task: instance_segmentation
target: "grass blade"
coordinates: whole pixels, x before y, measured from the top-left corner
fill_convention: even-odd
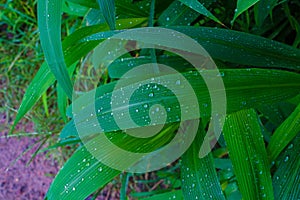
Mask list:
[[[94,8],[99,9],[99,6],[97,2],[95,1],[97,0],[66,0],[75,4],[80,4],[78,5],[84,6],[90,8]]]
[[[255,6],[255,18],[256,24],[260,27],[262,26],[265,20],[272,10],[276,5],[278,1],[279,0],[260,0]]]
[[[200,14],[194,10],[187,6],[183,4],[179,1],[173,1],[170,6],[165,10],[163,12],[160,16],[157,22],[159,26],[163,26],[182,25],[190,25]],[[176,15],[173,14],[176,13]]]
[[[84,199],[99,188],[103,187],[105,185],[109,182],[116,176],[121,173],[121,172],[108,167],[100,162],[92,156],[84,146],[82,146],[76,151],[59,172],[52,183],[46,195],[45,199],[49,200],[64,199]]]
[[[283,68],[295,70],[300,70],[300,50],[284,44],[258,36],[231,30],[201,27],[174,27],[174,29],[186,34],[199,42],[212,57],[222,60],[234,63],[242,64],[250,66],[269,67]]]
[[[55,77],[51,72],[46,62],[44,62],[41,66],[37,73],[28,87],[25,93],[23,98],[13,125],[10,132],[12,132],[17,124],[22,118],[35,104],[39,99],[44,92],[55,82]],[[92,49],[96,47],[99,43],[98,41],[94,41],[87,43],[80,43],[81,40],[88,35],[102,31],[109,30],[108,26],[104,24],[89,27],[85,27],[76,31],[65,39],[62,44],[65,56],[65,61],[67,66],[69,66],[78,60],[82,57],[88,54]],[[147,20],[147,18],[140,18],[136,19],[127,19],[118,21],[122,24],[126,24],[126,27],[134,27],[139,25]],[[124,23],[126,22],[132,22],[130,23]],[[123,28],[123,26],[120,27]]]
[[[243,110],[228,116],[225,122],[223,130],[224,135],[232,162],[234,170],[243,198],[252,199],[274,199],[273,188],[272,186],[270,170],[260,125],[258,121],[258,117],[255,111],[253,109],[249,110]]]
[[[93,149],[93,153],[97,155],[97,152],[105,150],[99,147],[102,137],[98,135],[97,136],[88,141],[84,144],[86,145],[79,148],[63,167],[55,178],[48,191],[47,196],[48,199],[84,199],[93,192],[102,187],[110,181],[122,172],[113,169],[105,165],[93,156],[86,148]],[[112,143],[122,148],[131,152],[150,152],[162,146],[173,138],[173,132],[179,127],[175,124],[169,126],[161,131],[161,132],[150,139],[148,138],[141,141],[121,132],[106,133]],[[106,155],[116,159],[119,157],[115,152],[109,151]],[[125,159],[129,158],[121,158],[120,161]],[[165,138],[162,141],[161,137]]]
[[[68,99],[66,95],[63,91],[61,86],[58,83],[57,86],[57,99],[58,109],[61,115],[61,116],[65,122],[67,122],[66,111],[67,105],[68,103]],[[77,62],[73,63],[68,69],[68,73],[71,78],[74,71],[76,68]]]
[[[258,67],[269,67],[284,69],[300,70],[300,50],[291,46],[258,36],[246,33],[230,30],[219,28],[198,27],[182,26],[168,28],[176,30],[189,36],[199,42],[211,56],[212,58],[239,64]],[[97,33],[83,38],[83,41],[100,40],[104,40],[104,33]],[[120,32],[110,32],[112,35]]]
[[[261,0],[246,0],[248,1],[242,0],[238,0],[237,2],[237,6],[235,10],[235,13],[233,19],[231,23],[233,24],[236,18],[241,14],[247,10],[252,6],[258,2],[259,1]]]
[[[269,153],[270,159],[272,161],[274,161],[280,153],[293,139],[300,131],[300,104],[299,104],[290,116],[276,129],[272,137],[267,149]]]
[[[199,153],[201,145],[205,136],[205,132],[203,128],[204,127],[200,127],[196,137],[189,149],[185,152],[181,159],[181,167],[182,189],[183,195],[185,200],[194,200],[196,199],[203,200],[211,198],[218,200],[226,200],[222,192],[221,188],[214,165],[212,154],[208,154],[206,157],[199,159]]]
[[[273,177],[273,181],[274,193],[276,199],[284,200],[299,199],[300,195],[300,184],[299,186],[300,178],[300,161],[299,157],[300,151],[300,134],[298,134],[285,150],[279,157],[278,159],[279,163],[278,164],[278,168],[275,173]]]
[[[227,99],[227,113],[231,113],[243,109],[257,107],[264,104],[279,102],[295,96],[300,92],[300,75],[295,73],[285,72],[278,70],[253,69],[249,70],[245,69],[228,69],[220,72],[224,81]],[[98,118],[104,126],[102,128],[107,132],[119,130],[119,126],[114,123],[114,116],[111,115],[112,111],[110,105],[112,92],[115,82],[98,87],[95,99],[95,105],[91,103],[87,103],[88,96],[83,95],[74,102],[78,105],[84,105],[85,109],[75,111],[82,121],[77,123],[78,126],[84,126],[86,130],[93,130],[93,120],[88,120],[91,116],[91,110],[102,108],[100,112],[96,113]],[[133,111],[137,109],[141,111],[132,116],[134,121],[142,126],[148,125],[143,118],[147,116],[150,105],[158,104],[165,105],[172,107],[177,105],[177,97],[167,92],[166,88],[160,88],[160,90],[153,89],[154,99],[149,99],[149,94],[151,88],[148,90],[139,90],[136,95],[131,97],[131,104],[124,106],[121,102],[118,106],[120,112],[128,109]],[[207,90],[206,85],[197,73],[182,73],[191,84],[194,90],[197,91],[197,96],[201,112],[201,117],[210,117],[210,96]],[[77,130],[72,119],[62,131],[60,137],[67,138],[70,134],[77,135]],[[167,123],[175,122],[179,119],[175,118],[180,114],[180,109],[173,109],[168,115]],[[167,75],[163,79],[173,81],[177,80],[177,75]],[[125,91],[132,86],[127,82],[128,86],[122,88]],[[146,109],[144,107],[145,103],[149,105]],[[131,79],[132,82],[136,82],[136,79]],[[126,129],[134,127],[123,127]]]
[[[42,0],[38,0],[38,24],[40,32],[40,38],[42,46],[45,56],[46,60],[51,71],[64,90],[67,95],[71,100],[72,94],[73,87],[69,76],[68,76],[66,64],[65,64],[61,41],[61,14],[62,0],[48,0],[46,1]]]
[[[97,0],[98,3],[101,11],[102,11],[104,17],[111,30],[115,30],[116,28],[115,5],[115,0]]]
[[[181,190],[175,190],[173,191],[164,193],[155,195],[147,198],[143,198],[140,200],[164,200],[169,199],[180,200],[184,200],[183,195]]]
[[[192,9],[205,16],[222,25],[223,25],[221,21],[216,18],[211,12],[207,10],[205,6],[198,1],[196,0],[178,0],[181,2]]]

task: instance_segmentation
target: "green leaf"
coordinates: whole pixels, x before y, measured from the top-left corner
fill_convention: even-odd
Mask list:
[[[189,149],[185,152],[181,159],[181,167],[182,189],[183,195],[185,200],[193,200],[198,199],[205,200],[210,198],[218,200],[225,199],[223,194],[221,188],[214,165],[212,154],[208,154],[205,158],[199,158],[199,154],[200,148],[206,133],[202,127],[200,127],[196,137]]]
[[[291,46],[258,36],[246,33],[230,30],[218,28],[199,27],[181,26],[176,27],[167,27],[185,34],[196,40],[208,52],[212,58],[239,64],[258,67],[272,67],[282,69],[282,68],[296,70],[300,70],[300,50]],[[105,39],[105,33],[96,33],[83,39],[84,41],[99,40]],[[120,32],[108,32],[111,34],[116,34]]]
[[[258,108],[259,112],[261,112],[265,118],[266,118],[275,125],[278,126],[293,112],[296,106],[294,104],[287,102],[278,102],[280,103],[270,104],[264,105]]]
[[[224,83],[227,99],[227,113],[231,113],[243,109],[257,107],[264,104],[279,102],[297,95],[300,90],[300,75],[295,73],[288,72],[284,72],[280,70],[249,69],[227,69],[220,72]],[[92,121],[86,122],[90,117],[91,111],[101,109],[96,113],[98,118],[104,126],[102,127],[105,132],[115,131],[120,129],[118,125],[114,122],[114,116],[110,115],[112,111],[110,105],[112,92],[115,82],[98,87],[96,95],[92,100],[88,100],[90,93],[82,96],[72,103],[77,103],[77,108],[85,107],[84,109],[76,111],[81,120],[77,122],[77,126],[84,126],[86,130],[92,130],[94,125]],[[146,126],[148,121],[142,118],[147,117],[148,112],[151,105],[160,104],[166,107],[178,106],[177,97],[165,88],[161,87],[159,91],[150,87],[148,90],[139,89],[132,97],[129,105],[118,104],[118,108],[120,112],[127,109],[133,111],[137,109],[141,111],[132,115],[134,121],[141,126]],[[205,83],[200,77],[198,73],[192,72],[181,73],[189,82],[196,92],[201,112],[201,117],[210,117],[210,97]],[[72,119],[62,131],[60,137],[67,138],[72,134],[77,135],[77,130]],[[176,122],[181,109],[177,108],[168,113],[167,123]],[[126,80],[123,91],[131,87],[132,83],[138,84],[137,76],[134,79]],[[164,76],[164,80],[174,81],[178,80],[178,76],[172,74]],[[150,99],[149,94],[152,90],[154,98]],[[123,129],[135,128],[128,126]],[[145,104],[149,104],[145,110],[144,106]],[[115,88],[114,92],[119,91]],[[214,92],[213,89],[209,92]],[[95,104],[92,103],[94,100]],[[151,82],[149,77],[149,82]]]
[[[295,137],[300,131],[300,104],[299,104],[290,116],[276,129],[267,148],[269,156],[271,161],[275,160],[280,153]]]
[[[170,192],[166,192],[161,194],[154,195],[150,197],[146,198],[142,198],[141,200],[168,200],[166,199],[182,200],[184,199],[182,193],[182,191],[180,190],[174,190]]]
[[[133,2],[130,0],[116,0],[115,2],[117,15],[125,18],[137,18],[144,17],[148,18],[150,13],[150,4],[148,0],[145,0]]]
[[[258,36],[236,31],[218,28],[196,27],[169,27],[185,34],[191,37],[200,43],[210,55],[214,58],[230,62],[252,66],[282,68],[297,70],[300,70],[300,50],[291,46]]]
[[[80,4],[78,5],[84,6],[90,8],[94,8],[99,9],[99,6],[97,2],[95,1],[97,0],[66,0],[75,4]]]
[[[300,135],[298,132],[298,134],[290,144],[285,149],[279,157],[278,159],[279,163],[278,164],[278,168],[275,173],[273,177],[273,181],[274,193],[276,199],[284,200],[299,199],[300,195],[299,179],[300,175],[300,161],[299,157],[300,151]]]
[[[51,73],[49,68],[46,62],[44,62],[28,87],[25,93],[23,98],[13,125],[10,132],[12,132],[16,125],[21,119],[34,105],[39,99],[44,92],[54,83],[55,79],[54,75]],[[69,66],[78,60],[82,57],[86,55],[94,48],[98,45],[98,41],[94,41],[87,43],[80,43],[81,40],[88,35],[101,31],[109,29],[107,25],[103,24],[83,28],[79,29],[69,36],[65,38],[62,44],[64,50],[66,65]],[[117,21],[122,24],[121,27],[134,27],[139,25],[147,20],[146,18],[140,18],[138,19],[127,19]]]
[[[237,17],[259,1],[261,0],[238,0],[237,2],[237,6],[235,10],[235,13],[233,19],[231,23],[233,24]]]
[[[140,56],[136,58],[131,57],[118,59],[109,65],[108,70],[109,76],[112,78],[120,78],[127,72],[132,69],[136,66],[139,66],[145,64],[150,63],[152,58],[147,56]],[[184,59],[178,56],[171,56],[164,55],[160,56],[156,56],[157,60],[158,63],[173,67],[175,69],[180,72],[185,72],[189,71],[193,69],[193,66]]]
[[[56,176],[49,189],[46,195],[46,199],[50,200],[63,199],[67,200],[80,199],[84,199],[99,188],[103,187],[109,182],[116,176],[120,174],[121,172],[113,169],[101,163],[96,159],[92,155],[83,145],[68,160],[63,167]]]
[[[270,199],[274,199],[274,197],[271,179],[270,168],[260,126],[256,112],[252,109],[250,110],[242,110],[236,113],[229,115],[226,119],[223,129],[224,136],[228,147],[230,159],[232,160],[233,167],[243,198],[252,199],[262,199],[266,198]]]
[[[37,73],[29,86],[26,91],[22,100],[22,102],[19,108],[13,125],[10,131],[11,132],[12,132],[17,124],[22,118],[33,106],[38,100],[45,91],[53,84],[55,79],[53,74],[50,71],[48,65],[44,62]]]
[[[165,10],[163,12],[160,16],[157,22],[159,26],[163,26],[182,25],[190,25],[199,15],[199,13],[187,6],[183,4],[179,1],[173,1],[169,7]],[[175,13],[176,15],[173,14]]]
[[[70,99],[72,98],[72,92],[73,88],[69,75],[68,77],[67,69],[64,58],[61,41],[61,14],[62,0],[38,0],[38,24],[40,32],[40,38],[42,46],[45,56],[46,60],[51,71]]]
[[[222,24],[222,22],[215,17],[211,12],[207,10],[203,4],[196,0],[178,0],[181,2],[192,9],[205,16],[211,19],[220,24]]]
[[[81,16],[81,17],[86,15],[89,9],[90,8],[88,8],[84,6],[79,5],[81,4],[77,4],[70,2],[66,3],[66,1],[62,3],[63,8],[62,6],[62,11],[70,15],[72,15]]]
[[[59,111],[61,115],[61,116],[66,123],[67,121],[66,114],[66,110],[68,102],[68,99],[66,95],[63,91],[61,86],[58,83],[57,86],[57,102]],[[68,69],[68,73],[71,78],[74,71],[76,68],[77,62],[73,63]]]
[[[255,14],[255,18],[256,24],[260,27],[262,26],[265,20],[272,10],[276,5],[278,1],[279,0],[260,0],[255,6],[255,10],[254,8]]]
[[[115,5],[115,0],[97,0],[98,3],[101,11],[102,11],[104,17],[111,30],[115,30],[116,28]]]
[[[101,142],[102,137],[97,135],[85,143],[85,146],[80,147],[67,162],[57,175],[51,185],[47,194],[48,199],[84,199],[93,192],[105,185],[121,172],[113,169],[103,164],[97,159],[93,155],[98,155],[100,151],[104,151],[108,150],[106,155],[120,162],[129,159],[127,158],[122,158],[114,152],[108,149],[98,146]],[[161,130],[161,132],[150,138],[142,139],[137,139],[121,132],[116,132],[106,133],[108,137],[113,144],[131,152],[150,152],[164,145],[172,139],[174,131],[178,129],[178,124],[173,124]],[[93,150],[93,154],[86,149],[87,148]]]

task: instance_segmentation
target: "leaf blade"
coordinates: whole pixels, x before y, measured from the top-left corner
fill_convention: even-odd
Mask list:
[[[41,43],[45,56],[46,60],[51,71],[64,90],[67,95],[71,100],[72,97],[72,92],[73,88],[71,80],[68,75],[63,53],[61,41],[61,14],[62,0],[48,0],[46,1],[42,0],[38,0],[38,24],[40,32],[40,37]]]
[[[212,198],[218,200],[226,200],[222,192],[220,184],[214,165],[212,154],[208,154],[205,158],[199,158],[199,153],[201,145],[205,136],[205,132],[203,128],[204,127],[200,127],[196,137],[189,149],[185,152],[181,159],[181,166],[182,190],[184,199],[188,200],[201,199],[206,200],[204,199]]]
[[[270,158],[271,161],[275,160],[280,153],[293,139],[300,131],[300,104],[299,104],[287,119],[277,128],[272,136],[269,144],[267,149],[269,154]]]
[[[269,199],[274,199],[273,190],[269,165],[262,135],[256,112],[252,109],[250,110],[243,110],[233,114],[229,115],[225,122],[223,130],[224,135],[227,145],[229,151],[229,155],[233,165],[234,171],[238,181],[240,190],[244,198],[255,199],[262,199],[266,197]]]

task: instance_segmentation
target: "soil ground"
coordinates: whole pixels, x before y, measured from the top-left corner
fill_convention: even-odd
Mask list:
[[[47,158],[42,154],[39,154],[27,167],[26,164],[30,159],[36,148],[34,148],[25,154],[15,163],[11,165],[17,157],[21,155],[29,146],[35,144],[36,138],[23,137],[21,138],[5,138],[9,130],[5,127],[7,121],[5,113],[0,113],[0,122],[1,126],[0,139],[0,200],[38,200],[43,199],[52,180],[59,168],[53,159]],[[33,123],[27,123],[26,126],[21,128],[27,132],[33,132]],[[20,124],[17,129],[21,129]]]

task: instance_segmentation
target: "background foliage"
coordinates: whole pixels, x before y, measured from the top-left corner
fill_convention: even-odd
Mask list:
[[[1,77],[9,79],[13,76],[22,81],[31,79],[31,74],[36,74],[27,88],[15,120],[15,125],[24,116],[38,115],[40,119],[49,116],[46,124],[41,124],[41,143],[50,141],[48,147],[40,151],[48,150],[58,147],[76,149],[55,178],[45,198],[50,199],[84,199],[100,190],[113,179],[120,183],[120,198],[153,199],[298,199],[300,195],[299,181],[300,163],[298,156],[300,150],[299,145],[300,120],[299,116],[300,66],[300,50],[299,1],[294,0],[286,1],[253,0],[223,1],[193,0],[141,1],[121,0],[110,1],[78,0],[44,0],[37,1],[37,14],[33,7],[23,5],[23,11],[14,9],[14,4],[9,1],[0,5],[6,10],[1,13],[1,24],[1,53],[19,52],[16,58],[1,57],[1,65],[9,67],[0,69],[4,71]],[[147,26],[156,26],[165,27],[183,32],[197,41],[208,51],[218,66],[226,88],[228,113],[222,136],[211,154],[200,160],[197,155],[209,116],[209,98],[203,82],[183,60],[166,52],[156,52],[157,60],[179,70],[190,82],[204,104],[200,104],[201,114],[201,124],[195,141],[180,160],[167,167],[152,174],[150,179],[145,175],[125,173],[111,169],[94,158],[80,142],[68,105],[71,105],[72,82],[78,73],[79,66],[87,59],[90,51],[105,39],[125,29],[136,28]],[[99,98],[111,93],[115,83],[124,73],[133,67],[149,61],[153,55],[146,51],[129,53],[112,64],[103,80],[104,85],[99,87]],[[145,150],[149,151],[165,144],[176,130],[178,123],[175,117],[169,120],[166,126],[153,140],[144,142]],[[108,125],[106,131],[113,143],[136,152],[140,141],[128,137],[115,127]],[[31,60],[42,61],[41,47],[46,59],[37,71]],[[11,70],[16,63],[22,67],[16,74]],[[3,96],[11,102],[10,94],[3,89]],[[130,109],[136,109],[135,105],[140,97],[136,96]],[[155,98],[156,103],[164,102],[164,97]],[[140,185],[142,191],[135,190],[134,184]],[[173,108],[172,100],[166,106]],[[31,109],[39,111],[29,115]],[[106,115],[99,112],[99,119]],[[111,109],[107,108],[104,113],[110,113]],[[34,24],[39,24],[39,32]],[[42,45],[38,45],[38,36]],[[17,48],[9,44],[17,44]],[[174,116],[178,114],[174,108]],[[19,21],[13,20],[16,16]],[[143,96],[142,91],[138,95]],[[12,49],[3,48],[8,46]]]

